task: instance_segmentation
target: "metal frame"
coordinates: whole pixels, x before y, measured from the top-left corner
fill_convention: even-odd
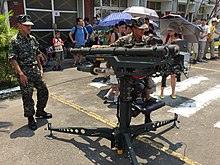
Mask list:
[[[132,114],[132,104],[129,89],[131,88],[131,84],[132,76],[125,76],[120,78],[120,101],[119,108],[117,113],[118,119],[118,127],[112,128],[103,128],[91,129],[80,127],[53,128],[51,124],[52,123],[48,123],[48,129],[51,133],[47,136],[51,138],[53,138],[54,137],[52,132],[55,131],[65,133],[81,135],[95,137],[102,137],[107,139],[111,141],[111,148],[116,147],[118,151],[118,153],[123,153],[121,152],[126,151],[130,159],[130,163],[135,165],[139,165],[134,151],[132,146],[132,142],[134,138],[141,134],[145,132],[154,131],[156,131],[157,128],[161,127],[170,123],[174,123],[175,126],[177,121],[178,123],[178,116],[176,113],[173,118],[167,120],[161,121],[156,121],[138,125],[130,125]]]
[[[52,18],[52,22],[53,24],[57,23],[55,21],[54,10],[55,12],[54,7],[54,0],[51,0],[51,10],[47,9],[40,9],[30,8],[26,7],[26,0],[22,1],[24,2],[24,10],[26,15],[27,13],[27,11],[44,11],[51,12]],[[35,32],[39,31],[43,31],[54,32],[54,29],[33,29],[31,30]],[[64,13],[70,13],[79,15],[79,13],[76,9],[76,11],[70,11],[64,10],[66,11],[59,10],[59,12]],[[72,29],[58,29],[61,31],[69,31]],[[79,11],[79,5],[78,7],[79,1],[80,0],[77,0],[77,8]],[[84,7],[83,5],[83,9],[84,11]],[[83,3],[84,5],[84,0]]]
[[[142,104],[142,107],[138,106],[136,102],[132,98],[132,93],[133,75],[142,75],[149,76],[153,74],[157,70],[163,73],[165,69],[165,71],[170,72],[168,66],[172,67],[172,64],[183,65],[183,58],[181,55],[179,56],[180,60],[172,60],[176,55],[171,53],[176,51],[171,46],[169,53],[164,50],[169,50],[163,46],[162,47],[148,48],[106,48],[94,49],[90,48],[74,49],[69,50],[75,53],[88,53],[87,58],[92,60],[96,59],[102,59],[109,62],[109,65],[112,66],[116,75],[120,80],[120,92],[119,103],[117,107],[117,113],[118,123],[117,127],[113,128],[104,128],[90,129],[81,127],[77,127],[57,128],[52,127],[51,123],[48,123],[48,129],[51,133],[47,137],[54,137],[52,132],[54,131],[73,134],[96,137],[103,137],[111,141],[111,147],[117,147],[118,153],[127,152],[130,159],[131,164],[139,165],[134,151],[132,146],[132,142],[134,138],[143,133],[151,131],[154,131],[158,128],[173,122],[174,126],[178,122],[178,116],[176,113],[173,118],[167,120],[161,121],[155,121],[151,122],[150,116],[151,112],[164,106],[163,102],[155,102],[151,105],[146,103],[149,101],[145,101],[146,104]],[[146,124],[135,125],[131,125],[131,118],[136,116],[141,113],[146,114],[149,118]]]

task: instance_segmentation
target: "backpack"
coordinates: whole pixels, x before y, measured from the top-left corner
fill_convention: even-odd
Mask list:
[[[74,43],[73,45],[72,42],[68,34],[68,37],[66,41],[67,41],[67,46],[72,47],[74,47]],[[78,29],[77,25],[75,25],[75,30],[73,34],[72,35],[73,40],[75,40],[75,35]],[[84,34],[85,40],[86,38],[86,32],[85,27],[83,27]]]

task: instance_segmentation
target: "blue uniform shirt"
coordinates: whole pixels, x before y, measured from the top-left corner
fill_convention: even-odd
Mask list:
[[[77,42],[75,44],[74,48],[79,48],[77,47],[85,46],[85,36],[83,28],[85,27],[82,27],[77,26],[78,29],[77,30],[75,35],[75,39]],[[74,34],[75,30],[75,26],[71,29],[71,33]],[[88,35],[88,30],[87,32],[86,27],[85,29],[85,30]]]
[[[92,33],[93,29],[91,25],[92,24],[90,24],[86,26],[86,30],[88,31],[89,36],[87,41],[89,44],[90,40],[90,37]]]

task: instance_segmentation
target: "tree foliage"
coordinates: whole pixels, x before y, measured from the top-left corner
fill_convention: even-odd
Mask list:
[[[14,83],[13,82],[15,79],[15,74],[14,70],[11,66],[8,59],[8,44],[10,40],[17,32],[18,31],[14,28],[9,28],[9,24],[8,21],[9,17],[13,15],[14,14],[10,11],[9,13],[5,14],[0,14],[0,89],[5,84],[9,85]]]

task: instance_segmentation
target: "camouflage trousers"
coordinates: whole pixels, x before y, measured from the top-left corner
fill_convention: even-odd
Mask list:
[[[46,106],[48,99],[48,92],[49,94],[47,87],[45,83],[42,79],[40,75],[33,72],[33,73],[28,72],[26,75],[28,78],[28,84],[27,86],[23,86],[20,82],[20,88],[21,88],[23,104],[24,112],[24,116],[26,117],[30,117],[34,115],[35,113],[34,105],[35,105],[33,98],[32,99],[33,93],[33,89],[36,88],[37,92],[37,103],[36,105],[37,111],[43,111]]]

